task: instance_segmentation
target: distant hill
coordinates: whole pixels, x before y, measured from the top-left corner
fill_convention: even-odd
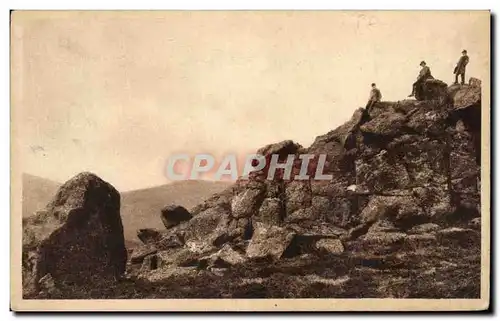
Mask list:
[[[200,181],[181,181],[150,188],[124,192],[120,192],[121,196],[121,215],[124,227],[125,238],[128,242],[140,242],[136,237],[136,231],[141,228],[164,228],[160,218],[160,211],[166,205],[173,203],[189,208],[196,205],[213,194],[222,191],[231,184],[227,182]],[[51,201],[61,184],[47,179],[29,174],[23,174],[23,198],[22,211],[23,217],[29,216],[42,209]]]
[[[213,194],[220,192],[229,186],[230,182],[216,182],[196,180],[196,181],[187,180],[145,189],[130,191],[121,193],[121,214],[124,227],[125,238],[129,241],[139,241],[136,237],[136,231],[140,228],[164,228],[160,218],[160,212],[163,207],[170,204],[182,205],[188,209],[196,205]]]
[[[61,184],[57,182],[44,178],[29,174],[24,173],[22,177],[22,195],[23,199],[22,204],[22,214],[24,218],[33,214],[37,211],[45,208],[48,202],[50,202],[53,197],[56,193]]]

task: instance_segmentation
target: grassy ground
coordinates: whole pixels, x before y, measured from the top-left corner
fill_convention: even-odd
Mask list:
[[[321,256],[309,255],[281,260],[275,263],[267,261],[255,262],[247,262],[243,265],[219,272],[200,270],[193,271],[189,276],[174,276],[160,282],[148,282],[131,278],[125,279],[116,284],[103,284],[96,286],[61,288],[62,292],[48,297],[55,298],[93,299],[102,298],[127,299],[152,298],[388,298],[478,298],[480,291],[480,251],[476,243],[468,247],[444,246],[436,244],[436,247],[411,251],[396,251],[392,254],[378,255],[366,251],[348,252],[342,255],[325,255]]]

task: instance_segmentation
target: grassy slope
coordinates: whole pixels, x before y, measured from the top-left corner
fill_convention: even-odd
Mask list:
[[[156,228],[163,229],[164,227],[160,219],[160,212],[163,207],[170,204],[182,205],[188,209],[196,205],[213,194],[221,191],[229,186],[229,183],[225,182],[193,181],[182,181],[151,188],[121,193],[121,214],[124,226],[124,232],[126,240],[137,241],[136,234],[137,229],[144,228]]]
[[[22,213],[23,217],[29,216],[35,213],[36,211],[44,209],[48,202],[53,198],[57,191],[60,185],[59,183],[43,178],[36,176],[28,174],[23,174],[22,179],[23,188],[22,193]]]

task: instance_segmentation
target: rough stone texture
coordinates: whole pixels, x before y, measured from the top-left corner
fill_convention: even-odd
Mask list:
[[[254,231],[254,233],[246,251],[246,255],[250,258],[263,258],[270,257],[274,259],[280,259],[283,254],[293,239],[294,233],[287,230],[287,229],[275,226],[267,227],[258,224]]]
[[[278,198],[266,198],[263,202],[259,210],[259,214],[255,221],[271,226],[272,225],[280,225],[282,221],[284,214],[284,209],[282,205],[282,201]]]
[[[480,239],[480,234],[475,230],[456,227],[450,227],[436,232],[437,237],[440,242],[449,245],[454,245],[467,246],[470,244],[477,243]]]
[[[176,205],[168,205],[161,210],[161,219],[164,225],[167,229],[180,224],[182,222],[190,220],[193,216],[184,207]]]
[[[123,229],[120,213],[120,196],[114,187],[93,174],[85,172],[77,175],[62,185],[45,211],[31,217],[24,222],[23,231],[23,286],[26,294],[32,291],[38,292],[38,281],[49,272],[55,283],[70,282],[76,284],[90,283],[104,279],[114,279],[124,273],[127,259],[127,254],[124,243]]]
[[[249,217],[256,213],[261,205],[264,198],[265,192],[263,189],[247,189],[233,197],[231,204],[231,210],[232,216],[238,218],[245,217]]]
[[[200,258],[199,263],[200,267],[207,267],[214,268],[212,267],[220,268],[224,268],[235,265],[245,263],[246,259],[242,254],[236,251],[230,246],[226,243],[220,250],[215,253],[211,254],[211,255]]]
[[[453,104],[455,109],[460,109],[467,108],[474,105],[480,105],[476,107],[480,109],[481,91],[481,87],[476,85],[463,85],[452,91],[453,100]]]
[[[412,227],[408,232],[408,233],[413,234],[422,234],[427,233],[434,232],[440,229],[440,227],[438,224],[430,223],[425,223],[427,224],[423,224]]]
[[[273,283],[280,274],[287,280],[278,287],[292,286],[282,291],[299,291],[298,297],[316,296],[319,292],[317,283],[333,285],[332,273],[347,285],[326,291],[320,295],[358,297],[423,297],[442,298],[475,297],[479,294],[480,249],[480,181],[481,137],[480,89],[479,85],[449,87],[434,79],[418,100],[410,99],[394,102],[378,102],[370,110],[358,109],[345,124],[317,138],[308,149],[289,140],[267,145],[259,150],[269,163],[272,154],[277,154],[281,163],[289,155],[314,154],[307,167],[308,180],[295,180],[302,164],[297,157],[293,164],[291,180],[284,179],[279,169],[272,180],[267,180],[268,167],[237,180],[234,185],[191,209],[192,218],[164,231],[141,231],[139,236],[145,244],[154,244],[159,253],[146,256],[144,260],[147,270],[141,276],[149,281],[174,279],[182,283],[185,278],[211,276],[230,277],[261,278],[266,284],[238,294],[222,292],[223,296],[240,295],[244,296],[275,295]],[[324,273],[322,277],[314,276],[302,278],[318,280],[314,286],[295,283],[297,275],[287,275],[288,271],[303,271],[301,263],[313,266],[314,273]],[[318,180],[313,177],[321,154],[327,155],[323,173],[332,175],[332,180]],[[178,245],[158,247],[160,240]],[[424,277],[425,283],[414,282]]]
[[[183,226],[184,236],[186,241],[192,241],[194,240],[206,242],[210,242],[225,232],[229,222],[229,213],[222,208],[218,207],[210,208],[200,213],[195,216]]]
[[[130,257],[130,262],[133,264],[142,263],[145,257],[157,253],[157,248],[145,246],[147,247],[139,247],[134,249]]]
[[[363,133],[367,133],[376,135],[387,136],[395,136],[400,134],[407,120],[405,115],[398,113],[390,112],[386,112],[373,119],[366,123],[361,126],[360,129]]]
[[[418,100],[432,100],[441,98],[446,97],[447,93],[447,84],[440,80],[436,79],[427,79],[422,85],[421,90],[417,90],[415,97]]]
[[[173,229],[166,231],[160,231],[155,229],[147,228],[145,229],[139,229],[137,232],[137,236],[142,243],[149,246],[156,248],[160,250],[171,248],[180,247],[184,245],[184,241],[182,233],[177,233],[177,230]]]
[[[339,239],[320,239],[320,240],[316,242],[316,247],[318,250],[333,254],[339,254],[344,252],[344,247],[342,243]]]

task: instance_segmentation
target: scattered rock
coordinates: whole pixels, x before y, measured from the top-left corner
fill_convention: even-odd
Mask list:
[[[421,233],[423,234],[418,234],[408,235],[405,240],[405,244],[408,248],[412,250],[416,250],[431,247],[436,245],[437,243],[437,239],[435,235],[434,234],[426,233]]]
[[[61,292],[56,286],[54,279],[53,279],[51,274],[49,273],[42,277],[38,282],[40,291],[39,295],[44,296],[48,295],[51,296],[56,296],[61,294]]]
[[[397,232],[379,232],[377,233],[368,233],[361,237],[364,244],[377,245],[383,245],[381,246],[387,245],[398,244],[403,242],[407,236],[405,233]]]
[[[130,258],[130,262],[133,264],[142,263],[145,257],[149,256],[149,255],[157,253],[158,249],[151,247],[139,247],[134,249]]]
[[[139,229],[137,232],[137,236],[139,240],[143,243],[147,245],[150,244],[154,244],[159,241],[162,237],[162,235],[160,231],[155,229],[149,228],[145,228],[143,229]]]
[[[246,253],[249,258],[264,258],[269,256],[275,259],[279,259],[290,244],[295,234],[284,228],[275,226],[268,227],[258,224],[254,231],[253,236],[247,248]]]
[[[176,205],[168,205],[161,210],[161,219],[164,225],[167,229],[180,224],[181,222],[188,221],[193,217],[184,207]]]
[[[458,245],[463,247],[467,247],[480,244],[481,239],[480,234],[476,230],[454,227],[450,227],[436,232],[437,237],[439,242],[443,244],[450,245]]]
[[[363,124],[360,128],[361,132],[383,136],[395,136],[400,134],[407,120],[406,116],[402,114],[393,112],[386,112],[373,119],[368,122]]]
[[[413,234],[420,234],[434,232],[440,229],[440,227],[438,224],[430,223],[425,223],[427,224],[423,224],[412,227],[408,232],[408,233]]]
[[[200,259],[200,267],[219,268],[226,268],[235,265],[244,263],[246,260],[244,256],[235,250],[230,246],[226,244],[217,252],[208,256],[204,257]]]
[[[231,204],[231,210],[232,216],[236,218],[249,217],[257,213],[259,208],[263,201],[265,196],[265,190],[261,189],[247,189],[239,194],[233,197]]]
[[[344,252],[344,247],[342,243],[339,239],[320,239],[320,240],[316,242],[316,247],[318,250],[333,254],[339,254]]]
[[[156,254],[152,254],[143,258],[143,259],[140,271],[141,273],[158,269],[159,265],[159,259],[157,255]]]
[[[269,226],[274,225],[280,225],[282,221],[284,214],[284,209],[282,205],[282,201],[278,198],[265,198],[259,210],[259,214],[257,218],[257,221]]]

